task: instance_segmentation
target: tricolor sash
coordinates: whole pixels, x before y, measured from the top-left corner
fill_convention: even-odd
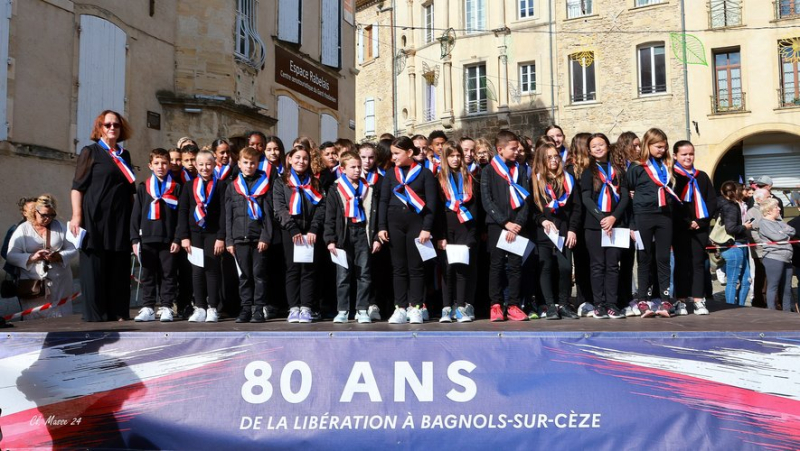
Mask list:
[[[598,176],[602,184],[598,198],[598,208],[605,213],[610,213],[612,210],[612,197],[614,202],[619,202],[620,198],[618,186],[613,183],[617,175],[613,165],[609,163],[609,171],[607,173],[601,164],[597,163],[598,172]]]
[[[521,207],[524,203],[525,198],[529,197],[529,193],[520,185],[515,182],[519,168],[517,162],[514,162],[510,168],[504,163],[500,156],[496,156],[491,160],[491,164],[497,174],[505,180],[509,184],[510,204],[513,211]]]
[[[385,171],[383,169],[376,167],[371,171],[367,172],[366,177],[365,176],[367,182],[370,186],[374,186],[379,181],[379,177],[385,175]]]
[[[545,207],[552,209],[555,213],[560,207],[564,207],[568,201],[575,184],[574,178],[569,172],[564,172],[563,188],[563,192],[561,196],[557,196],[554,189],[550,183],[546,183],[545,190],[550,199],[550,200]],[[537,179],[539,176],[537,173]]]
[[[231,173],[231,168],[230,164],[222,165],[218,163],[214,169],[214,175],[217,179],[221,181],[226,179]]]
[[[414,161],[409,168],[407,174],[404,175],[401,167],[394,167],[395,173],[398,184],[393,190],[395,195],[405,206],[411,206],[419,214],[426,205],[424,200],[417,195],[409,185],[421,174],[423,168]]]
[[[118,145],[113,151],[105,141],[101,139],[97,142],[102,148],[108,152],[115,164],[117,166],[129,183],[135,183],[135,175],[132,169],[128,164],[121,156],[124,149]]]
[[[194,218],[197,225],[202,228],[206,228],[206,223],[207,207],[213,197],[217,183],[217,179],[212,176],[211,180],[207,182],[200,177],[195,178],[192,185],[192,191],[196,204],[194,212]]]
[[[437,175],[440,167],[440,164],[434,161],[433,161],[426,159],[424,161],[424,167],[428,169],[435,175]]]
[[[682,201],[686,203],[692,202],[694,207],[695,214],[697,219],[704,219],[709,217],[709,213],[701,193],[699,187],[696,177],[699,171],[694,168],[686,169],[679,164],[674,164],[674,171],[677,173],[689,179],[681,194]]]
[[[190,182],[194,179],[195,179],[196,175],[192,175],[186,168],[182,168],[181,173],[181,179],[184,184],[188,182]]]
[[[458,177],[458,183],[456,183],[453,172],[449,176],[447,185],[444,194],[446,200],[445,204],[447,208],[456,213],[460,223],[464,223],[473,219],[473,217],[468,209],[463,204],[472,200],[472,195],[465,198],[464,181],[464,177]],[[472,183],[470,179],[470,184]]]
[[[479,170],[480,170],[480,165],[476,162],[478,161],[473,161],[473,162],[469,164],[467,169],[471,174],[476,175]]]
[[[568,149],[563,145],[562,145],[560,150],[559,148],[559,153],[561,157],[562,161],[562,163],[566,164],[568,157]]]
[[[302,195],[305,195],[313,205],[317,205],[322,200],[323,196],[315,190],[311,184],[311,178],[307,171],[305,174],[305,178],[302,182],[298,175],[292,167],[291,169],[288,186],[293,189],[289,204],[289,213],[294,216],[302,214]]]
[[[251,220],[260,220],[263,216],[263,212],[256,199],[266,194],[270,188],[270,181],[267,175],[259,172],[260,176],[253,186],[252,192],[248,187],[244,176],[241,172],[235,179],[233,185],[236,192],[245,197],[247,201],[247,213]]]
[[[162,183],[153,173],[145,185],[145,189],[149,196],[153,198],[149,206],[148,217],[149,220],[161,220],[161,211],[159,201],[163,201],[170,209],[176,209],[178,204],[178,199],[175,194],[175,189],[177,185],[173,180],[169,172]]]
[[[340,177],[337,182],[337,186],[338,192],[344,197],[344,214],[346,218],[350,218],[353,223],[359,223],[365,221],[366,217],[363,205],[363,201],[369,189],[369,185],[359,180],[357,185],[354,187],[347,177]]]
[[[682,200],[677,196],[669,185],[670,177],[666,167],[663,162],[652,157],[651,157],[643,167],[645,171],[653,182],[658,186],[658,197],[659,207],[663,207],[667,206],[666,194],[669,194],[679,202]]]

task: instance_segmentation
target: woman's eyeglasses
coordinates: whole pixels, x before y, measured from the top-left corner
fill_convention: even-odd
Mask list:
[[[108,129],[119,129],[121,128],[121,124],[119,123],[104,123],[103,126]]]
[[[54,219],[56,216],[56,214],[44,214],[39,211],[40,210],[35,210],[37,214],[39,214],[42,218],[47,219]]]

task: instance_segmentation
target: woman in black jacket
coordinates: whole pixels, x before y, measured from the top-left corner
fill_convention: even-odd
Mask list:
[[[722,184],[720,191],[722,196],[718,201],[719,215],[718,219],[724,224],[726,232],[734,238],[734,243],[729,244],[741,245],[743,247],[731,247],[720,254],[726,263],[727,284],[725,294],[727,304],[744,306],[750,288],[748,248],[744,246],[747,242],[747,231],[753,227],[750,223],[743,223],[743,217],[747,209],[742,197],[742,189],[740,185],[732,181],[727,181]]]

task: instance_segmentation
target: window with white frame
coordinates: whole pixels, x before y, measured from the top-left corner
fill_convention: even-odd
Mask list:
[[[236,40],[235,55],[247,64],[256,68],[260,68],[264,65],[266,58],[266,53],[265,46],[257,31],[257,6],[258,4],[256,0],[237,0],[236,33]]]
[[[800,15],[800,0],[778,0],[778,18],[785,18],[796,17]]]
[[[278,0],[278,39],[287,42],[301,44],[302,14],[302,4],[300,0]]]
[[[466,111],[468,114],[475,113],[480,113],[488,111],[487,81],[486,78],[486,67],[483,63],[479,65],[469,66],[465,68],[465,89]]]
[[[433,2],[423,7],[423,13],[424,35],[424,42],[427,43],[433,42],[434,38],[434,7]]]
[[[519,13],[518,15],[520,19],[532,18],[534,15],[534,0],[519,0]]]
[[[635,0],[635,6],[644,6],[662,3],[663,3],[667,0]]]
[[[365,98],[364,126],[364,136],[375,136],[375,105],[374,98]]]
[[[665,47],[662,43],[639,47],[638,52],[639,80],[639,95],[645,95],[666,92],[666,78]]]
[[[358,30],[358,44],[357,48],[359,64],[369,61],[379,56],[379,50],[378,29],[377,22],[373,24],[364,26]]]
[[[710,8],[709,12],[710,16],[710,23],[712,28],[719,28],[742,25],[742,0],[710,0]]]
[[[567,0],[567,17],[568,19],[585,16],[593,14],[593,0]]]
[[[340,0],[322,0],[321,5],[321,29],[320,33],[321,45],[321,63],[329,67],[337,68],[341,68],[341,11],[342,5]]]
[[[571,102],[576,103],[587,102],[596,100],[595,65],[593,61],[593,55],[572,55],[570,58]]]
[[[424,121],[428,122],[436,120],[436,96],[435,85],[424,78],[423,79],[423,88],[425,99],[425,107],[423,113]]]
[[[535,63],[525,63],[519,65],[519,89],[522,94],[530,94],[536,92],[536,80]]]
[[[486,29],[486,0],[465,0],[465,28],[467,33],[471,33],[483,31]]]

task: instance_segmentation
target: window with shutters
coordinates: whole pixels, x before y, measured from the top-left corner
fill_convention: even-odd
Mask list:
[[[486,76],[486,66],[482,63],[481,65],[469,66],[465,68],[465,90],[466,110],[467,114],[482,113],[488,111],[488,94]]]
[[[327,66],[337,68],[341,68],[341,4],[340,0],[322,0],[321,15],[321,63]]]
[[[798,61],[791,55],[792,51],[784,51],[784,47],[779,46],[779,60],[781,72],[780,73],[781,78],[779,91],[780,97],[780,108],[786,108],[790,107],[793,108],[800,107],[800,73]]]
[[[278,9],[278,39],[282,41],[299,44],[301,43],[301,29],[302,5],[301,0],[279,0]]]
[[[486,30],[486,0],[465,0],[465,28],[467,33],[474,33],[484,31]]]
[[[377,23],[361,27],[358,32],[358,46],[357,44],[358,59],[359,65],[370,61],[373,59],[379,57],[379,28]]]
[[[424,40],[425,43],[430,43],[434,41],[434,7],[432,3],[431,3],[423,7],[423,18]]]
[[[779,19],[784,18],[795,18],[800,16],[800,0],[775,0],[778,2],[776,4],[777,8],[776,12]]]
[[[277,109],[278,121],[276,131],[279,138],[285,143],[292,143],[299,135],[299,109],[297,104],[291,97],[285,96],[278,96],[278,104]]]
[[[721,28],[734,26],[738,26],[742,24],[742,0],[710,0],[709,4],[710,24],[711,28]]]
[[[519,11],[518,18],[523,19],[533,18],[534,14],[534,0],[518,0],[519,6]]]
[[[595,66],[593,59],[593,55],[571,55],[569,60],[570,68],[571,92],[571,103],[578,103],[596,101]]]
[[[743,111],[745,107],[744,94],[742,90],[741,67],[741,55],[739,49],[737,49],[714,52],[715,90],[715,94],[712,98],[712,112],[715,114],[736,111]]]
[[[375,105],[374,98],[366,98],[365,101],[364,126],[364,135],[368,137],[376,135],[375,128]]]
[[[335,117],[326,113],[322,113],[320,116],[320,142],[324,142],[328,141],[335,142],[338,138],[338,123]]]
[[[567,18],[570,19],[594,14],[593,13],[593,0],[567,0]]]
[[[266,59],[266,53],[265,46],[258,33],[257,26],[257,10],[258,2],[255,0],[237,0],[236,29],[236,42],[235,55],[237,59],[257,69],[263,67]]]
[[[641,47],[638,50],[639,80],[639,95],[662,93],[666,92],[666,78],[665,49],[664,44],[655,44]]]
[[[522,94],[531,94],[536,92],[536,78],[535,63],[519,64],[519,89]]]

